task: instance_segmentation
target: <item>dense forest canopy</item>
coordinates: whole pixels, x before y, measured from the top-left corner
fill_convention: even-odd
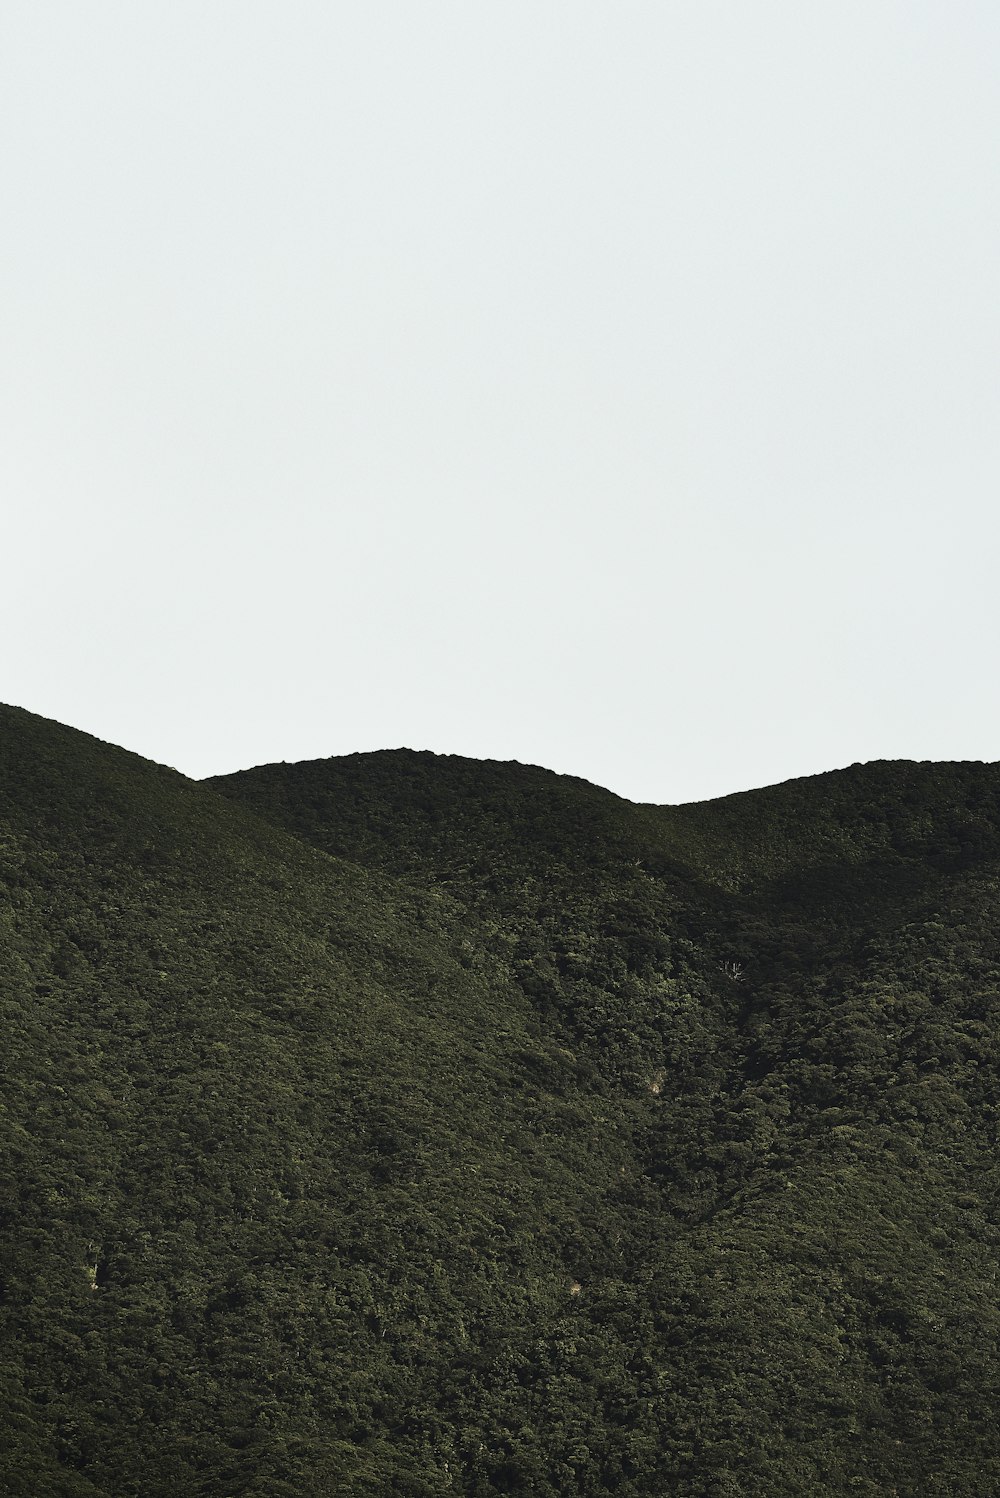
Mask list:
[[[0,709],[0,998],[4,1011],[0,1105],[0,1492],[22,1498],[380,1495],[753,1495],[980,1495],[1000,1491],[997,1123],[1000,1007],[1000,770],[992,765],[878,762],[690,807],[644,807],[538,768],[398,750],[250,771],[201,783],[13,707]]]

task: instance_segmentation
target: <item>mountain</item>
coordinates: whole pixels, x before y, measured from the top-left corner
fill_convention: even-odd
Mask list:
[[[635,806],[589,784],[532,767],[397,751],[262,768],[201,783],[16,708],[0,708],[0,1002],[3,1006],[0,1208],[0,1491],[18,1498],[158,1498],[162,1495],[605,1495],[977,1495],[1000,1491],[997,1124],[1000,1003],[1000,768],[986,764],[874,763],[690,807]]]

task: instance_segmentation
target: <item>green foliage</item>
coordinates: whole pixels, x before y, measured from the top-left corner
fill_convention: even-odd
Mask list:
[[[1000,1489],[997,1130],[1000,993],[1000,775],[992,766],[878,764],[689,808],[643,808],[545,770],[399,752],[256,770],[203,785],[15,709],[0,709],[0,991],[4,1039],[0,1101],[0,1492],[90,1498],[171,1495],[598,1495],[979,1495]]]

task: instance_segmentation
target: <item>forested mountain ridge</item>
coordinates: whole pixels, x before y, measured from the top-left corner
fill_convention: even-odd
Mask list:
[[[687,808],[642,807],[543,769],[397,751],[250,771],[201,784],[17,709],[0,709],[0,998],[4,1006],[0,1291],[0,1491],[23,1495],[540,1494],[982,1494],[1000,1490],[997,1131],[1000,1002],[1000,771],[993,765],[872,764]]]

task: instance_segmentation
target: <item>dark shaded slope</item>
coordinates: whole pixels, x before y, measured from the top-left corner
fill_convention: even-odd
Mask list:
[[[568,862],[576,869],[582,858],[588,867],[615,866],[636,837],[632,804],[588,782],[513,762],[480,761],[403,749],[292,764],[269,765],[204,782],[222,793],[247,805],[329,853],[400,873],[413,871],[424,881],[430,870],[439,881],[457,877],[466,885],[496,877],[508,884],[514,871],[541,875]]]
[[[783,878],[789,885],[829,874],[835,900],[837,877],[850,879],[852,870],[916,864],[920,870],[957,869],[1000,856],[1000,767],[993,764],[879,761],[700,803],[665,807],[633,804],[587,782],[514,762],[480,761],[398,749],[294,764],[268,765],[205,782],[327,852],[397,873],[415,872],[420,879],[457,880],[465,890],[487,887],[492,876],[509,886],[513,872],[545,878],[554,868],[592,875],[636,858],[657,874],[678,873],[686,889],[708,882],[733,892]]]
[[[1000,848],[1000,771],[996,765],[982,762],[943,763],[904,761],[877,761],[707,802],[648,809],[664,837],[683,840],[692,863],[722,882],[737,887],[765,879],[799,877],[806,871],[838,870],[914,860],[934,868],[961,868],[983,857],[996,857]]]
[[[564,1416],[609,1378],[622,1405],[612,1423],[602,1418],[598,1473],[629,1463],[633,1407],[648,1358],[615,1330],[600,1339],[605,1375],[568,1353],[581,1318],[573,1286],[589,1265],[619,1254],[622,1173],[631,1170],[628,1120],[581,1084],[578,1061],[539,1034],[526,1001],[447,900],[328,859],[169,771],[13,709],[0,712],[0,956],[4,1018],[0,1273],[3,1492],[28,1495],[425,1493],[508,1491],[522,1463],[569,1475],[580,1437]],[[563,1381],[533,1394],[557,1358]],[[537,1433],[530,1423],[546,1400],[556,1413]]]
[[[592,1064],[596,1089],[632,1112],[635,1148],[624,1271],[594,1276],[596,1298],[617,1282],[614,1318],[653,1353],[659,1449],[628,1491],[695,1493],[982,1493],[1000,1485],[1000,1462],[992,1412],[997,1396],[997,1313],[992,1286],[998,1258],[996,1147],[1000,957],[996,935],[998,776],[995,766],[876,764],[691,808],[635,808],[591,787],[520,766],[489,765],[404,752],[262,769],[216,783],[317,845],[449,890],[517,979],[541,1026]]]

